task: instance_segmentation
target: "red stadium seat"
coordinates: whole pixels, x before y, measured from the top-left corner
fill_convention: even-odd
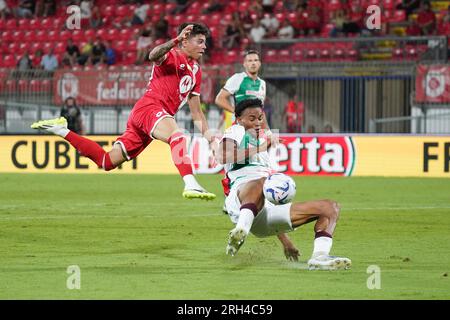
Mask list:
[[[234,50],[230,50],[228,51],[227,51],[225,56],[224,59],[226,64],[228,64],[235,63],[238,59],[239,58],[237,52]]]
[[[129,48],[129,46],[127,42],[123,40],[118,40],[120,41],[116,41],[113,46],[115,50],[116,50],[120,52],[125,51]]]
[[[395,0],[383,0],[383,8],[386,10],[393,10],[396,6]]]
[[[33,54],[37,52],[36,51],[44,49],[43,48],[43,44],[40,42],[33,42],[31,45],[30,50]]]
[[[60,37],[60,33],[59,32],[54,30],[49,30],[51,31],[48,31],[47,37],[47,41],[51,41],[54,42],[59,41]]]
[[[17,87],[20,92],[25,92],[27,91],[29,86],[29,82],[28,80],[20,79],[17,83]]]
[[[21,30],[29,30],[31,28],[30,23],[30,19],[18,19],[17,23],[18,25],[18,29]]]
[[[105,39],[107,35],[107,29],[101,28],[100,30],[99,28],[96,32],[96,37],[99,37],[101,39]]]
[[[17,52],[17,54],[22,55],[26,52],[30,50],[31,46],[29,42],[22,42],[21,44],[20,42]]]
[[[67,30],[64,30],[59,33],[59,40],[62,41],[67,41],[72,38],[72,32],[71,32]]]
[[[5,28],[8,30],[16,30],[17,28],[17,20],[15,19],[11,19],[7,20],[7,21],[5,25]]]
[[[273,49],[270,49],[266,51],[264,57],[264,61],[268,63],[276,62],[277,60],[277,51]]]
[[[13,37],[14,41],[22,41],[24,38],[24,31],[21,31],[17,30],[13,32]]]
[[[106,36],[106,40],[113,41],[113,40],[117,40],[119,37],[119,30],[117,29],[111,29],[107,32]]]
[[[113,5],[106,5],[108,6],[101,7],[100,11],[102,16],[109,18],[115,16],[115,12],[114,7]]]
[[[61,54],[65,52],[66,50],[66,43],[64,42],[57,42],[55,45],[54,53],[55,52],[57,54]]]
[[[134,37],[133,36],[132,30],[128,28],[127,28],[120,30],[119,37],[119,39],[125,41],[129,40]]]
[[[93,29],[89,29],[85,31],[83,36],[84,40],[92,40],[94,39],[96,35],[96,31]]]
[[[15,92],[17,87],[17,83],[16,80],[7,79],[5,84],[6,90],[9,92]],[[5,65],[6,67],[10,68],[15,66],[15,63],[13,66],[9,66]],[[5,60],[4,61],[5,63]]]
[[[84,35],[82,31],[80,30],[73,30],[72,33],[72,38],[74,42],[79,42],[84,40]]]
[[[148,13],[153,16],[157,16],[159,17],[161,13],[165,12],[165,8],[164,4],[158,3],[156,3],[151,6]]]
[[[45,18],[41,20],[41,28],[44,29],[53,29],[53,20],[50,18]]]
[[[126,17],[130,15],[129,6],[125,5],[120,5],[116,7],[115,11],[115,15],[122,18]]]
[[[284,50],[280,50],[277,55],[279,63],[280,62],[284,62],[285,63],[290,62],[294,59],[293,58],[291,54],[291,51],[286,49],[282,49]]]
[[[406,12],[403,10],[395,10],[393,16],[391,18],[390,22],[402,22],[406,20]]]
[[[3,41],[5,42],[9,42],[14,40],[13,35],[13,31],[8,30],[4,30],[2,34],[1,35],[2,43]]]
[[[13,42],[8,45],[8,51],[12,54],[17,54],[19,47],[19,43],[17,42]]]

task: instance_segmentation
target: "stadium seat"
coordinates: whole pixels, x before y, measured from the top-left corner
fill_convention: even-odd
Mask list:
[[[21,42],[19,45],[17,52],[18,55],[22,55],[26,52],[30,50],[31,46],[29,42]]]
[[[228,50],[225,55],[224,60],[225,64],[230,64],[235,63],[238,59],[238,55],[236,50]]]
[[[85,31],[83,37],[84,41],[91,40],[93,40],[94,39],[96,35],[96,31],[93,29],[89,29]]]
[[[17,83],[16,80],[7,79],[5,83],[5,87],[8,93],[9,92],[15,92],[17,87]],[[9,68],[12,66],[4,65]],[[15,66],[15,65],[16,64],[12,65]]]
[[[6,21],[5,25],[5,29],[8,30],[16,30],[17,28],[17,20],[15,19],[10,19]]]
[[[72,34],[71,32],[67,30],[64,30],[59,33],[59,41],[63,41],[67,42],[68,40],[72,38]]]
[[[131,13],[129,9],[129,6],[125,5],[120,5],[116,7],[115,12],[115,16],[117,16],[123,18],[128,16],[132,14]]]
[[[66,50],[66,43],[64,42],[57,42],[56,44],[55,42],[55,47],[54,52],[57,54],[63,54]]]
[[[270,63],[277,62],[277,51],[273,49],[270,49],[265,52],[264,59],[265,62]]]
[[[9,42],[14,40],[13,35],[13,31],[9,30],[4,30],[2,34],[1,35],[2,43],[3,41],[5,42]]]
[[[402,22],[406,20],[406,12],[403,10],[395,10],[394,13],[391,18],[389,22]]]
[[[119,35],[119,39],[125,41],[129,40],[134,37],[133,36],[132,30],[128,28],[123,28],[125,29],[120,30]]]
[[[44,29],[48,29],[46,30],[53,29],[53,20],[50,18],[45,18],[41,20],[41,28]]]
[[[31,28],[30,23],[30,19],[18,19],[17,23],[19,31],[20,30],[29,30]]]
[[[115,16],[115,12],[114,7],[113,5],[108,5],[100,8],[100,12],[103,17],[110,18]]]
[[[27,92],[28,90],[29,85],[29,81],[24,79],[19,79],[21,80],[18,80],[17,84],[17,88],[19,92]]]
[[[54,42],[59,41],[60,36],[59,32],[54,30],[50,30],[49,32],[48,30],[47,37],[47,41],[51,41]]]
[[[115,50],[116,50],[121,53],[121,52],[126,51],[129,47],[127,41],[123,40],[118,40],[120,41],[116,41],[113,46]]]
[[[386,10],[393,10],[396,6],[395,0],[383,0],[383,8]]]

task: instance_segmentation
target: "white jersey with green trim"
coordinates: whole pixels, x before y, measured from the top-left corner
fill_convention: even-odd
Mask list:
[[[236,188],[249,181],[269,176],[272,171],[269,159],[269,155],[267,151],[262,151],[245,160],[243,160],[238,163],[226,164],[224,168],[226,173],[230,180],[230,188]],[[262,144],[267,139],[263,138],[257,139],[249,133],[245,131],[245,129],[242,125],[235,124],[226,130],[222,138],[222,139],[230,139],[235,141],[239,149],[244,149],[250,146],[255,147]]]

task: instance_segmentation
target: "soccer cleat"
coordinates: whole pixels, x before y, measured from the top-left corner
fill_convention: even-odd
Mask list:
[[[316,257],[312,258],[308,261],[308,266],[309,270],[330,270],[349,269],[351,266],[351,260],[347,258],[343,257],[339,257],[326,255],[321,255]]]
[[[207,191],[203,189],[185,189],[182,194],[183,197],[187,199],[197,199],[208,200],[212,200],[216,198],[216,195]]]
[[[228,243],[226,249],[226,254],[233,256],[235,255],[243,244],[245,240],[247,235],[245,231],[242,229],[234,228],[231,232],[230,230]]]
[[[52,133],[60,136],[65,137],[69,131],[67,127],[67,120],[63,117],[59,117],[61,118],[57,118],[48,120],[43,120],[33,123],[31,126],[32,129],[42,129]]]

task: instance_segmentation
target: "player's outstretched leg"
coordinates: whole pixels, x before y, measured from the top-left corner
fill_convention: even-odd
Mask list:
[[[110,171],[126,160],[122,153],[122,151],[119,146],[115,146],[111,152],[107,153],[100,145],[93,141],[77,134],[67,128],[67,120],[63,117],[53,119],[37,121],[31,125],[31,128],[44,130],[54,134],[60,136],[66,140],[82,155],[87,157],[93,161],[100,168],[102,168],[106,171]]]
[[[291,214],[292,226],[295,228],[312,221],[317,220],[314,228],[315,232],[314,249],[311,257],[308,261],[308,268],[311,270],[328,270],[349,269],[351,266],[351,260],[344,257],[330,256],[333,240],[333,235],[340,212],[339,206],[335,201],[325,200],[311,201],[300,203],[294,203],[291,207]]]
[[[60,118],[51,119],[47,120],[43,120],[35,122],[31,125],[32,130],[33,129],[39,129],[46,130],[46,131],[62,137],[65,138],[66,136],[70,131],[67,127],[67,121],[64,117],[60,117]]]
[[[176,132],[172,134],[168,140],[171,149],[171,153],[173,161],[183,179],[185,183],[185,187],[183,191],[182,196],[187,199],[193,199],[212,200],[216,198],[216,195],[212,193],[207,191],[198,183],[193,174],[192,166],[192,162],[190,158],[188,153],[186,137],[182,132]]]

